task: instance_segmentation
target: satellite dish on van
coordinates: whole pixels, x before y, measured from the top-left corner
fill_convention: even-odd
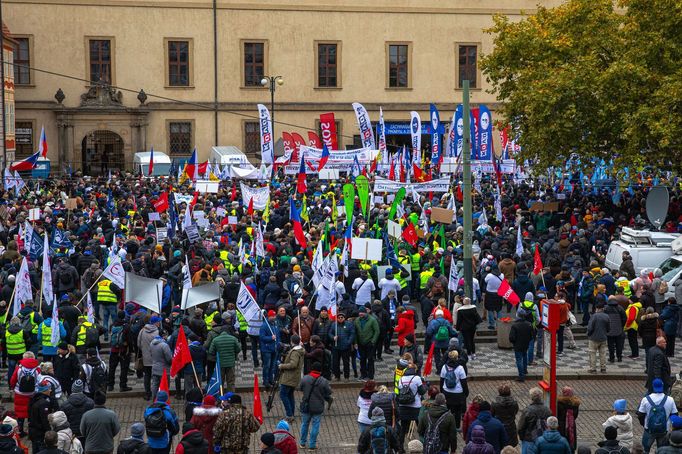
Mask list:
[[[669,206],[669,196],[667,187],[663,186],[655,186],[649,190],[646,201],[646,211],[649,221],[653,224],[656,229],[660,229],[666,218]]]

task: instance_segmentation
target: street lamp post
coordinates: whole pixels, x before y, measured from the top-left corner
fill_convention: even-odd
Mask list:
[[[275,114],[274,99],[275,93],[277,86],[281,86],[284,84],[284,80],[282,76],[264,76],[261,80],[261,86],[269,88],[271,95],[271,104],[270,113],[272,124],[272,129],[273,139],[275,136],[274,132],[275,130],[275,120],[274,118]]]

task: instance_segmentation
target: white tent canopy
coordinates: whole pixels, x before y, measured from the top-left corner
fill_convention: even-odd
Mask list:
[[[210,162],[216,162],[221,165],[248,165],[249,163],[248,159],[244,153],[240,149],[235,146],[214,146],[211,150]]]

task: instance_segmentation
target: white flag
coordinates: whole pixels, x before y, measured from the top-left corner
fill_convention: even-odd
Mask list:
[[[44,236],[44,244],[42,266],[42,275],[43,297],[47,303],[54,301],[53,287],[51,271],[49,259],[49,244],[47,231]],[[56,306],[53,307],[53,312],[57,312]]]
[[[495,216],[498,222],[503,222],[503,220],[501,202],[501,201],[499,190],[499,188],[494,196],[494,200]]]
[[[184,267],[183,268],[183,288],[187,288],[188,289],[192,288],[192,283],[189,264],[188,263],[188,259],[186,255],[186,263]]]
[[[86,303],[86,308],[87,318],[90,323],[94,323],[95,322],[94,311],[93,305],[91,297],[91,294],[88,290],[87,294]]]
[[[487,226],[488,225],[488,221],[486,213],[485,208],[483,208],[481,213],[478,219],[478,224],[483,226]]]
[[[349,256],[348,249],[349,241],[347,240],[345,241],[344,242],[344,246],[342,251],[341,260],[341,264],[343,265],[344,269],[344,277],[348,277],[349,273],[348,269],[349,265]]]
[[[56,304],[53,304],[52,314],[51,321],[51,336],[50,341],[53,346],[58,346],[61,336],[60,335],[60,325],[58,315],[58,309]]]
[[[328,311],[331,316],[335,317],[337,313],[337,304],[336,277],[334,277],[331,288],[329,292],[329,302]]]
[[[456,223],[457,219],[457,211],[455,198],[454,194],[451,193],[447,208],[448,209],[453,211],[453,215],[452,222]]]
[[[516,250],[515,252],[517,256],[521,257],[523,253],[523,245],[522,240],[521,225],[519,224],[518,228],[516,244]]]
[[[267,164],[272,164],[274,161],[274,147],[271,116],[266,106],[259,104],[257,106],[259,113],[260,132],[261,152],[261,162]]]
[[[241,282],[240,288],[237,299],[236,304],[237,309],[241,312],[246,321],[250,321],[258,318],[260,312],[260,308],[251,294],[244,284],[245,283]]]
[[[376,147],[374,139],[374,133],[368,113],[362,104],[358,103],[353,103],[352,105],[359,127],[361,139],[364,147],[372,150],[376,150]]]
[[[189,203],[185,212],[185,216],[183,220],[182,228],[184,231],[188,227],[192,225],[192,218],[191,209],[189,205]]]
[[[453,254],[451,261],[449,280],[448,284],[448,288],[454,292],[457,292],[459,285],[459,279],[457,271],[457,267],[455,259]]]
[[[256,255],[260,257],[264,257],[266,256],[264,247],[264,243],[263,232],[262,233],[260,222],[259,223],[258,227],[256,230],[256,236],[255,240],[256,246]]]
[[[27,302],[33,302],[32,288],[28,268],[27,259],[24,257],[21,264],[19,272],[16,277],[15,286],[15,297],[13,309],[13,316],[17,315],[21,309],[21,304]]]
[[[15,194],[18,196],[20,194],[20,190],[24,188],[26,185],[24,181],[21,177],[17,170],[14,174],[15,181],[14,185],[15,189]]]
[[[10,189],[15,186],[15,180],[12,174],[9,169],[10,168],[5,168],[4,177],[4,186],[6,191]]]
[[[320,285],[324,270],[322,269],[324,261],[322,248],[321,247],[322,242],[319,242],[314,254],[313,259],[311,266],[314,272],[313,278],[312,278],[315,288],[316,288]]]
[[[121,289],[125,289],[125,271],[123,268],[120,257],[115,256],[111,259],[109,264],[103,272],[102,276],[110,280],[117,286]]]

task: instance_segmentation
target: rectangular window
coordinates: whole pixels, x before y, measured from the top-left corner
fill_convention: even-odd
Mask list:
[[[243,51],[244,53],[244,86],[251,87],[261,86],[261,79],[263,78],[265,71],[265,43],[261,42],[245,42]]]
[[[457,87],[462,88],[464,80],[470,80],[470,88],[477,88],[477,78],[478,74],[477,67],[477,45],[459,45],[458,50],[458,68],[459,66],[458,75],[459,79]]]
[[[338,86],[337,74],[338,62],[338,48],[337,44],[322,44],[318,44],[318,87],[333,88]]]
[[[406,44],[391,44],[389,47],[389,82],[388,86],[391,88],[409,88],[409,75],[408,71],[409,57],[409,46]]]
[[[111,40],[103,39],[91,39],[89,42],[89,57],[90,81],[94,83],[103,82],[108,84],[112,84],[112,51]]]
[[[192,151],[192,123],[188,121],[186,122],[169,122],[169,150],[171,155],[189,155]]]
[[[31,84],[30,63],[31,65],[30,56],[30,42],[28,37],[20,37],[15,39],[17,42],[16,51],[14,55],[14,81],[16,85],[27,85]]]
[[[190,86],[190,45],[189,41],[168,41],[168,86]]]
[[[244,123],[244,151],[246,155],[260,155],[261,146],[260,141],[260,127],[259,122],[253,122],[249,121]]]
[[[16,121],[15,137],[16,143],[16,158],[24,158],[30,156],[37,150],[37,145],[34,151],[34,146],[33,121]]]

